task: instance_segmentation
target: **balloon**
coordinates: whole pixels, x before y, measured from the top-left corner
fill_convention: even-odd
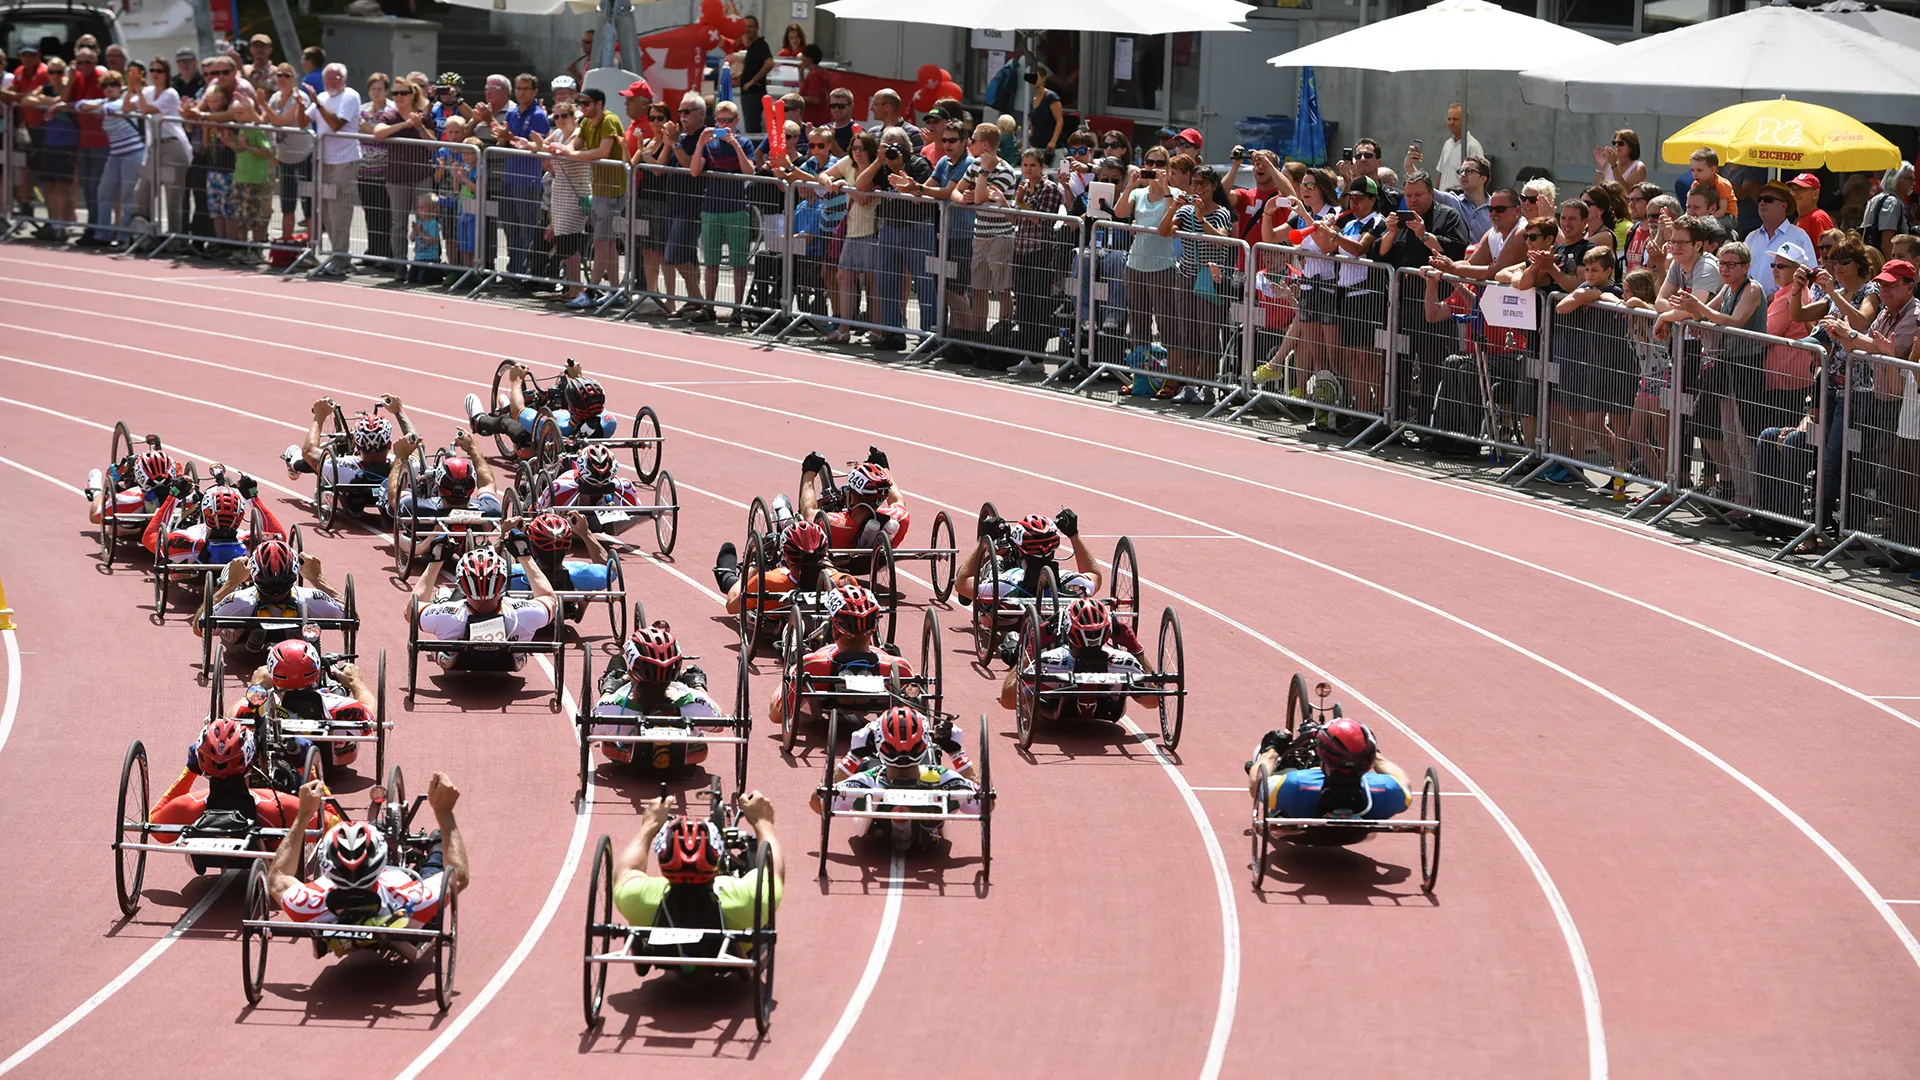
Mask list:
[[[947,78],[947,73],[934,63],[922,64],[917,73],[917,81],[920,86],[930,88],[936,87]]]
[[[935,89],[927,86],[921,86],[915,90],[911,100],[914,111],[918,113],[924,113],[933,108],[939,97]]]
[[[1312,234],[1312,229],[1290,229],[1288,234],[1289,236],[1289,241],[1292,246],[1299,246],[1306,238]]]
[[[945,81],[935,91],[935,100],[948,98],[959,100],[963,100],[962,88],[957,84],[951,81]]]
[[[719,25],[725,17],[725,12],[722,0],[702,0],[700,22],[709,25]]]
[[[737,15],[728,15],[719,23],[719,28],[725,37],[736,40],[740,38],[744,30],[744,19]]]
[[[768,134],[768,156],[777,156],[786,153],[785,102],[768,95],[763,99],[763,111],[767,119],[766,127]]]

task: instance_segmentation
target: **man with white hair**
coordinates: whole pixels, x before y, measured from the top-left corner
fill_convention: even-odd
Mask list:
[[[347,85],[348,72],[344,63],[328,63],[322,70],[323,92],[313,98],[307,114],[321,138],[319,191],[324,229],[332,257],[316,272],[321,276],[344,279],[351,254],[351,225],[358,202],[358,178],[361,156],[361,142],[351,137],[327,138],[331,132],[358,132],[361,101],[357,92]]]
[[[672,294],[674,274],[678,274],[684,285],[684,295],[698,301],[703,299],[698,249],[701,238],[700,210],[703,203],[699,182],[681,174],[667,174],[664,185],[669,217],[669,229],[663,261],[667,269],[663,290]],[[689,171],[707,136],[706,102],[698,91],[687,91],[680,101],[672,131],[678,133],[673,152],[674,164]],[[681,306],[676,317],[695,323],[713,322],[715,317],[711,306],[696,302]]]

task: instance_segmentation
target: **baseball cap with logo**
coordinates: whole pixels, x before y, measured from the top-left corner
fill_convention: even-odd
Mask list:
[[[1808,188],[1816,192],[1821,191],[1821,184],[1818,178],[1811,173],[1803,172],[1786,181],[1787,186],[1793,187]]]
[[[1896,259],[1886,262],[1880,274],[1873,280],[1883,283],[1913,283],[1916,278],[1916,270],[1913,264],[1905,260]]]
[[[649,83],[644,78],[636,79],[628,88],[620,92],[621,96],[629,98],[640,97],[650,102],[655,98]]]

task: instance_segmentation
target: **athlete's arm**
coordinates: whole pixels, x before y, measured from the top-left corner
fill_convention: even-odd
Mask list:
[[[308,822],[314,819],[322,804],[324,789],[323,781],[315,778],[299,788],[299,808],[296,818],[279,844],[267,871],[269,896],[275,905],[280,904],[287,892],[301,884],[297,874],[302,862],[301,856]]]
[[[1076,529],[1076,533],[1068,538],[1073,551],[1076,571],[1093,579],[1092,592],[1097,593],[1104,583],[1102,570],[1097,561],[1078,534]]]
[[[322,593],[335,602],[344,606],[344,594],[325,578],[320,556],[303,553],[301,557],[301,575],[311,587]]]
[[[542,603],[548,614],[549,622],[558,618],[559,605],[553,587],[530,553],[519,559],[519,564],[528,582],[533,599]]]
[[[1000,690],[999,701],[1002,708],[1012,710],[1017,707],[1018,697],[1018,683],[1019,669],[1017,665],[1010,668],[1003,680]]]
[[[356,665],[350,662],[344,662],[335,666],[331,673],[343,689],[355,700],[371,712],[377,708],[377,697]]]
[[[312,418],[301,448],[303,458],[309,467],[317,471],[322,465],[322,451],[321,446],[324,425],[333,415],[334,403],[328,398],[323,397],[312,404]]]
[[[437,772],[431,777],[427,801],[434,812],[441,836],[447,886],[455,893],[463,891],[469,883],[470,875],[466,848],[454,814],[454,807],[460,794],[446,773]]]
[[[389,394],[382,397],[382,403],[393,417],[396,424],[404,435],[417,438],[415,430],[410,420],[404,413],[402,400],[396,395]]]
[[[752,791],[743,799],[740,808],[741,816],[752,828],[755,834],[766,846],[768,853],[768,863],[774,875],[775,881],[784,885],[784,860],[783,851],[774,829],[775,814],[771,802],[758,791]]]
[[[494,486],[494,475],[491,467],[484,455],[476,450],[473,434],[463,429],[456,432],[455,443],[473,463],[475,475],[476,492],[493,490]]]
[[[575,535],[581,539],[586,550],[588,561],[598,564],[604,564],[607,560],[606,548],[592,531],[585,517],[577,511],[570,511],[566,514]]]
[[[443,568],[443,563],[439,560],[432,560],[427,563],[420,579],[415,585],[412,595],[422,610],[433,602],[434,591]]]
[[[512,417],[518,418],[519,414],[528,408],[524,391],[524,383],[530,376],[528,369],[515,363],[508,371],[509,389],[509,404]],[[489,408],[497,407],[498,402],[489,402]]]
[[[1375,761],[1371,771],[1383,773],[1395,779],[1403,789],[1410,792],[1411,788],[1407,774],[1400,766],[1381,755],[1376,755]]]
[[[640,830],[630,842],[616,854],[612,878],[616,888],[631,874],[645,874],[654,840],[666,823],[670,815],[670,802],[665,796],[645,803]]]
[[[408,430],[392,443],[392,453],[396,462],[386,479],[387,497],[387,506],[390,511],[397,514],[400,503],[401,487],[404,470],[399,466],[400,462],[411,456],[420,444],[419,436]]]
[[[206,609],[210,614],[226,599],[251,583],[250,566],[246,557],[237,557],[229,562],[221,583],[206,604]],[[201,636],[203,631],[197,618],[190,621],[190,626],[195,636]]]

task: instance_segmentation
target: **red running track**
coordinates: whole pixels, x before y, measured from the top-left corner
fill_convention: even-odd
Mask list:
[[[906,1053],[999,1076],[1242,1076],[1354,1054],[1374,1074],[1470,1077],[1920,1075],[1911,1004],[1920,985],[1918,826],[1894,792],[1920,760],[1916,626],[1902,615],[1628,527],[1354,458],[1000,384],[714,338],[394,292],[14,248],[0,258],[0,497],[0,570],[18,617],[20,710],[0,751],[0,906],[8,968],[0,1008],[0,1070],[50,1078],[123,1073],[129,1033],[158,1075],[199,1073],[211,1050],[345,1063],[364,1075],[523,1075],[563,1068],[591,1075],[851,1076]],[[892,869],[836,834],[827,887],[811,880],[818,828],[803,803],[820,763],[819,733],[790,761],[756,737],[749,782],[774,798],[792,858],[773,1029],[757,1042],[740,999],[678,1000],[666,982],[613,972],[605,1028],[583,1033],[577,995],[587,856],[599,834],[628,835],[649,785],[602,769],[588,814],[576,815],[570,726],[544,706],[540,672],[513,693],[437,684],[397,717],[391,756],[419,783],[436,768],[457,778],[473,854],[455,1010],[438,1019],[419,971],[320,962],[278,946],[262,1007],[244,1010],[236,973],[238,889],[155,858],[139,915],[118,917],[106,841],[121,752],[140,737],[170,780],[205,698],[191,674],[198,646],[179,618],[156,627],[140,569],[101,570],[77,494],[116,419],[265,478],[288,521],[312,519],[274,458],[301,430],[316,390],[353,402],[398,392],[430,438],[444,439],[502,356],[552,367],[569,354],[606,379],[615,409],[657,408],[684,508],[676,558],[631,568],[628,584],[703,654],[722,700],[732,691],[731,630],[709,589],[712,550],[740,534],[747,499],[793,487],[796,461],[812,448],[838,460],[884,445],[913,504],[918,537],[943,506],[966,528],[983,499],[1010,513],[1074,506],[1099,552],[1121,532],[1137,537],[1149,618],[1168,602],[1183,613],[1192,697],[1181,751],[1166,760],[1122,730],[1044,727],[1023,761],[988,680],[967,667],[966,611],[934,607],[946,633],[949,702],[967,719],[987,712],[1001,798],[994,888],[976,894],[977,838],[956,832],[951,856]],[[1243,761],[1278,715],[1293,670],[1322,671],[1410,772],[1440,766],[1449,812],[1438,896],[1422,896],[1412,838],[1380,838],[1351,853],[1280,853],[1264,900],[1249,889]],[[354,573],[367,623],[362,646],[404,661],[402,598],[383,539],[349,528],[308,539],[333,576]],[[773,665],[762,659],[753,692],[763,712]],[[343,776],[350,806],[366,781]]]

